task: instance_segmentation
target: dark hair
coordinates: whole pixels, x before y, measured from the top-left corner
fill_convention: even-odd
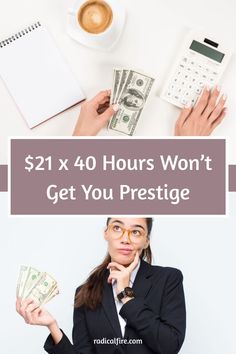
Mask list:
[[[111,258],[108,252],[102,263],[98,266],[92,271],[87,279],[82,285],[77,293],[75,297],[75,305],[74,303],[75,309],[79,307],[84,306],[94,311],[101,303],[103,294],[103,288],[104,276],[107,269],[107,265],[111,262]],[[142,251],[141,258],[145,260],[150,264],[152,263],[152,253],[150,245]],[[150,234],[152,229],[153,219],[151,218],[146,218],[147,227],[148,231],[148,238],[150,238]],[[108,227],[111,218],[107,218],[106,225]]]

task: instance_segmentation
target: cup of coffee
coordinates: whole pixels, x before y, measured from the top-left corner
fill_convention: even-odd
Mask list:
[[[71,36],[87,46],[99,49],[108,49],[117,41],[124,24],[124,11],[117,0],[77,0],[75,3],[73,8],[69,9],[69,21]]]
[[[93,34],[97,35],[106,32],[110,28],[113,20],[113,12],[111,7],[106,1],[102,0],[89,0],[84,2],[78,10],[77,15],[77,19],[79,24],[83,30],[87,33]]]

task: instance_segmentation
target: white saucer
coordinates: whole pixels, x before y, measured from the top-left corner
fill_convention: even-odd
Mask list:
[[[84,31],[78,24],[77,19],[75,13],[75,9],[79,7],[80,3],[82,4],[85,0],[80,0],[75,3],[74,8],[68,9],[67,22],[67,32],[74,40],[87,47],[95,49],[104,51],[108,51],[112,49],[118,41],[122,33],[125,23],[126,13],[125,9],[119,1],[115,0],[106,0],[107,3],[112,7],[113,11],[113,22],[110,28],[106,32],[96,35],[90,34]]]

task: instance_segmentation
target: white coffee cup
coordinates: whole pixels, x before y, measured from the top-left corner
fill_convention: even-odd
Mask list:
[[[123,8],[117,0],[99,0],[95,1],[91,0],[77,0],[72,8],[68,9],[68,14],[69,34],[75,39],[84,45],[98,49],[109,49],[116,43],[119,38],[123,28],[125,20],[125,12]],[[91,6],[91,10],[93,5],[95,6],[105,6],[105,9],[108,10],[109,18],[110,20],[108,26],[100,32],[94,33],[88,30],[84,27],[79,19],[79,14],[81,15],[85,8],[88,14]],[[99,14],[94,13],[95,19],[96,21],[96,16],[98,15],[97,19],[99,20]]]

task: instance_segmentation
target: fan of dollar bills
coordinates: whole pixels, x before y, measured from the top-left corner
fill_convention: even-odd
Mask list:
[[[109,124],[108,129],[116,131],[128,135],[133,135],[143,109],[149,95],[152,87],[155,80],[153,78],[132,70],[120,69],[114,69],[113,83],[112,88],[111,104],[119,104],[120,108],[116,114],[114,115]]]
[[[16,295],[23,300],[27,299],[31,299],[40,306],[46,303],[59,293],[58,286],[56,280],[51,276],[45,272],[41,272],[34,268],[29,266],[22,265],[20,268],[19,277],[18,276]]]

